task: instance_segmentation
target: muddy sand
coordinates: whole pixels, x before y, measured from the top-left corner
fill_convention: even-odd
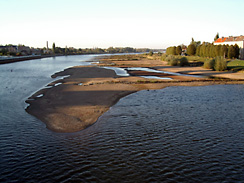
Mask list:
[[[57,132],[76,132],[86,128],[96,122],[98,118],[123,97],[132,93],[142,90],[161,89],[170,86],[195,86],[219,84],[244,84],[244,80],[217,80],[184,76],[177,76],[166,74],[155,74],[160,77],[171,77],[171,80],[163,80],[147,79],[140,77],[141,75],[152,74],[138,71],[130,72],[135,76],[124,77],[120,77],[112,70],[99,67],[94,65],[87,67],[79,66],[70,68],[55,74],[52,77],[71,75],[68,77],[49,84],[51,87],[39,91],[29,98],[26,102],[30,104],[26,110],[30,114],[36,117],[45,123],[48,129]],[[150,66],[156,69],[164,71],[185,73],[189,74],[214,75],[221,77],[221,73],[218,73],[198,67],[184,67],[180,68],[167,66],[159,62],[154,65],[150,62],[143,61],[143,66]],[[222,73],[223,77],[234,79],[244,79],[244,74],[230,73]],[[135,66],[135,62],[126,61],[121,63],[125,67],[131,65]],[[138,65],[141,61],[137,61]],[[105,61],[102,65],[106,65]],[[120,66],[117,62],[116,66]],[[63,83],[58,85],[57,83]]]

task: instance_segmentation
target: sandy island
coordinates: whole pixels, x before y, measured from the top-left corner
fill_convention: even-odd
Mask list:
[[[36,117],[45,123],[48,129],[57,132],[77,132],[91,125],[96,122],[98,118],[123,97],[132,93],[142,90],[161,89],[170,86],[195,86],[219,84],[244,84],[244,73],[215,72],[199,67],[172,67],[161,61],[143,60],[113,61],[104,59],[99,64],[87,67],[79,66],[73,67],[53,75],[52,77],[71,75],[68,77],[49,84],[50,88],[46,88],[37,92],[26,101],[29,105],[26,110],[30,114]],[[101,66],[111,66],[116,67],[150,67],[158,70],[196,75],[214,76],[228,78],[232,78],[225,80],[217,80],[206,78],[200,78],[188,76],[179,76],[167,74],[151,73],[140,71],[129,71],[132,76],[126,77],[117,76],[113,70],[101,68]],[[168,77],[173,78],[170,80],[144,79],[141,76],[152,75],[159,77]]]

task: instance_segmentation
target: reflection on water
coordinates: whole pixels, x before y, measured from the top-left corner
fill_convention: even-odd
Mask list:
[[[142,91],[130,95],[122,99],[105,114],[92,126],[80,132],[68,134],[54,133],[47,129],[44,124],[24,111],[24,102],[36,89],[46,85],[51,74],[43,76],[36,70],[34,65],[30,66],[31,62],[25,62],[16,64],[0,66],[0,77],[1,81],[0,90],[0,126],[0,173],[1,171],[0,182],[139,182],[242,182],[244,178],[244,123],[244,104],[244,85],[229,85],[190,87],[170,87],[162,90]],[[43,69],[48,68],[48,61]],[[15,73],[10,73],[11,69],[15,70]]]
[[[36,96],[38,98],[44,97],[43,96],[45,95],[41,94]]]
[[[107,69],[114,70],[117,75],[120,76],[130,76],[130,74],[128,74],[127,70],[138,71],[143,71],[157,73],[161,73],[173,75],[182,76],[187,76],[201,78],[206,78],[206,76],[196,75],[190,75],[178,73],[163,71],[147,68],[141,67],[134,67],[126,68],[110,67],[101,67]],[[149,76],[139,76],[141,77],[149,79],[171,79],[173,78],[165,77]]]
[[[154,79],[167,80],[172,80],[172,78],[164,77],[150,76],[139,76],[147,79]]]
[[[162,71],[148,68],[140,67],[130,67],[132,68],[128,68],[125,70],[130,70],[134,71],[132,70],[139,71],[153,72],[156,73],[163,73],[172,75],[181,76],[187,76],[201,78],[206,78],[206,76],[196,75],[195,75],[191,74],[193,75],[183,74],[175,72]]]
[[[120,76],[129,76],[129,75],[125,69],[124,68],[112,67],[101,67],[107,69],[114,70],[117,75]]]

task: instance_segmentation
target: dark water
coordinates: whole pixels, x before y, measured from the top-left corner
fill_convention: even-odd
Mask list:
[[[26,105],[24,102],[31,94],[51,81],[50,76],[55,70],[62,70],[67,65],[67,60],[72,60],[71,65],[86,64],[79,61],[88,59],[92,57],[62,57],[55,60],[50,58],[34,62],[30,61],[0,66],[0,150],[0,182],[141,182],[244,182],[244,176],[244,92],[244,85],[229,85],[190,87],[170,87],[162,90],[148,91],[142,91],[128,96],[122,99],[105,114],[94,125],[78,133],[66,134],[54,133],[45,128],[44,124],[24,111]]]

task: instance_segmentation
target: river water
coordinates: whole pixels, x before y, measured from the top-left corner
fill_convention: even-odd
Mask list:
[[[190,87],[169,87],[161,90],[141,91],[127,96],[122,99],[106,113],[92,126],[80,132],[74,133],[55,133],[47,129],[42,122],[25,112],[25,100],[32,94],[54,80],[50,78],[53,73],[75,65],[83,65],[90,64],[84,61],[93,59],[93,56],[69,56],[36,60],[0,65],[0,158],[0,182],[110,182],[244,182],[244,176],[244,92],[244,85],[225,85]]]

